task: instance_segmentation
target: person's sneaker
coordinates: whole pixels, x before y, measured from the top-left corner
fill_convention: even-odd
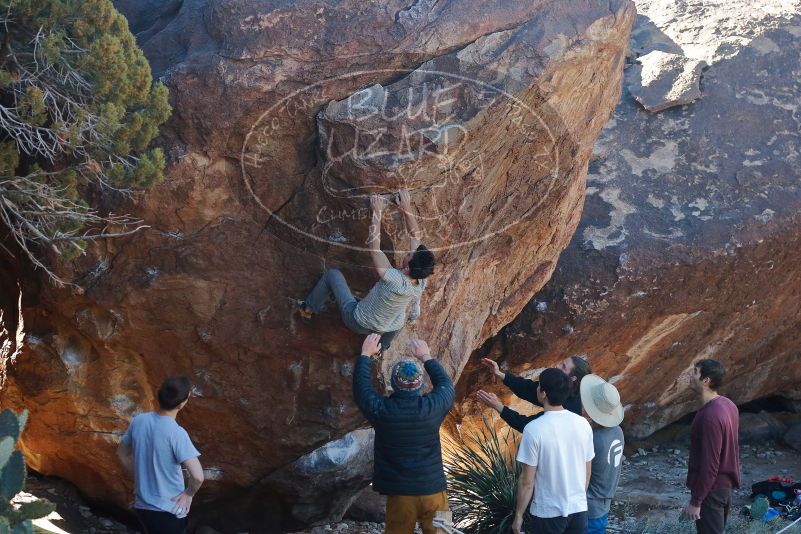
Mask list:
[[[297,311],[302,322],[307,323],[311,320],[313,314],[312,310],[308,308],[303,300],[295,299],[290,298],[290,300]]]

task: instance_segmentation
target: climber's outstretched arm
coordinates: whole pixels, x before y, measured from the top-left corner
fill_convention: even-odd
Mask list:
[[[384,198],[378,195],[372,195],[370,200],[371,206],[371,223],[367,243],[374,266],[379,277],[383,278],[386,271],[391,265],[387,257],[380,248],[381,222],[384,210],[386,206],[387,202]]]
[[[397,202],[403,214],[407,231],[410,236],[410,251],[415,251],[420,244],[422,237],[413,208],[408,190],[404,189],[399,191],[396,197]]]

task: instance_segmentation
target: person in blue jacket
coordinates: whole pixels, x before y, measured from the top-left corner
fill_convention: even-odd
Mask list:
[[[378,394],[371,383],[371,371],[373,360],[381,348],[379,334],[370,334],[365,340],[354,370],[353,391],[355,402],[365,417],[375,427],[373,489],[381,494],[387,495],[386,516],[386,534],[412,534],[418,522],[424,534],[435,534],[433,519],[436,511],[448,511],[446,481],[442,461],[440,427],[454,401],[454,385],[441,363],[432,358],[427,343],[422,340],[411,340],[412,355],[419,361],[431,380],[432,389],[428,394],[421,395],[425,381],[421,366],[413,360],[401,360],[393,366],[391,374],[392,393],[388,398]]]

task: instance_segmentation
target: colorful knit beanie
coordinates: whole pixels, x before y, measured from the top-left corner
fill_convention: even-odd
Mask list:
[[[402,391],[413,392],[418,391],[423,387],[424,379],[420,366],[412,360],[403,360],[393,365],[391,376],[391,384],[394,391]]]

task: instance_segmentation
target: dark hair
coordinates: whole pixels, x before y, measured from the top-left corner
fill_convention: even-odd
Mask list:
[[[711,390],[716,391],[723,383],[723,379],[725,375],[725,369],[721,363],[712,359],[701,359],[693,365],[700,370],[700,379],[709,378],[709,386]]]
[[[573,364],[573,368],[569,376],[577,377],[571,388],[574,394],[577,394],[580,390],[580,383],[584,376],[592,373],[591,367],[588,361],[582,356],[575,355],[570,357]]]
[[[567,375],[559,369],[553,368],[547,368],[539,375],[539,388],[546,394],[549,404],[553,406],[562,406],[567,399],[570,393],[570,381]]]
[[[435,263],[435,258],[432,252],[428,250],[425,246],[421,244],[417,248],[409,262],[409,277],[416,279],[424,279],[431,275],[433,271]]]
[[[177,376],[166,378],[159,388],[157,395],[160,408],[164,410],[172,410],[188,399],[191,389],[191,385],[188,379],[184,376]]]

